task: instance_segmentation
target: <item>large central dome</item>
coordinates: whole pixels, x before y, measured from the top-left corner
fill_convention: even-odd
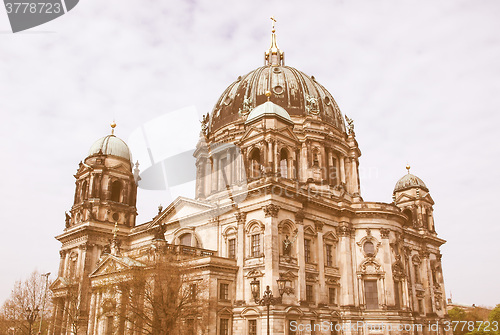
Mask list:
[[[256,69],[234,82],[224,91],[214,108],[211,119],[211,133],[226,125],[239,120],[243,120],[253,108],[267,102],[266,91],[271,92],[270,101],[284,108],[292,118],[296,116],[316,115],[323,121],[332,125],[345,133],[345,127],[340,110],[331,94],[319,83],[315,79],[292,67],[281,65],[268,65]]]
[[[265,53],[265,66],[257,68],[246,75],[241,76],[226,89],[217,102],[211,114],[208,130],[212,133],[229,124],[244,122],[247,116],[253,109],[269,100],[278,105],[285,109],[294,122],[299,121],[299,117],[314,116],[345,133],[345,127],[341,112],[332,95],[320,84],[315,80],[314,76],[309,76],[294,68],[284,65],[284,52],[277,46],[275,31],[273,26],[270,48]],[[270,95],[269,99],[266,94]]]

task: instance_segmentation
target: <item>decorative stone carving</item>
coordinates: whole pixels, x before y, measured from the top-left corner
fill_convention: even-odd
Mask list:
[[[384,239],[388,239],[389,237],[390,230],[386,228],[381,228],[380,230],[381,238]]]
[[[302,224],[305,217],[304,211],[302,210],[298,210],[300,211],[297,211],[295,215],[295,219],[297,224]]]
[[[322,232],[322,231],[324,224],[323,222],[319,221],[315,221],[315,227],[317,232]]]
[[[352,232],[352,228],[348,225],[350,224],[341,224],[339,227],[338,232],[339,230],[339,235],[344,237],[346,236],[350,236]]]
[[[256,269],[251,269],[246,275],[247,278],[251,278],[262,277],[264,275],[260,270]]]
[[[263,206],[262,208],[265,213],[265,217],[271,217],[275,218],[279,215],[278,214],[280,207],[276,205],[272,204],[268,204],[270,205]]]
[[[320,113],[319,112],[318,98],[308,95],[306,95],[306,109],[308,113],[316,115]]]
[[[239,109],[239,115],[242,116],[246,115],[251,111],[252,107],[252,99],[249,97],[245,97],[243,101],[242,108]]]
[[[235,215],[236,219],[238,223],[239,224],[245,224],[246,218],[246,216],[247,214],[243,212],[239,212],[235,213]]]

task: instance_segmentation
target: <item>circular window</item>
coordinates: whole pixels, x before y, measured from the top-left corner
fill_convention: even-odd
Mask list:
[[[273,89],[274,93],[277,94],[282,94],[284,90],[283,87],[278,85],[279,86],[275,86]]]
[[[368,241],[369,242],[365,242],[363,246],[363,250],[366,255],[370,256],[374,255],[375,251],[375,248],[373,243]]]
[[[118,221],[119,219],[119,214],[118,213],[114,213],[112,216],[112,217],[114,221]]]
[[[280,73],[281,71],[282,70],[278,67],[275,67],[273,70],[274,73]]]
[[[330,105],[331,101],[329,97],[327,95],[324,99],[324,103],[327,105]]]

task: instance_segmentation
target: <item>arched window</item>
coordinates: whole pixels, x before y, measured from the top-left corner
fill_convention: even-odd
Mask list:
[[[81,194],[81,201],[83,201],[87,199],[88,191],[88,186],[87,181],[84,181],[82,185]]]
[[[179,241],[180,245],[189,246],[191,246],[192,234],[188,233],[185,233],[179,237]]]
[[[111,200],[117,202],[121,201],[120,200],[122,189],[122,183],[118,181],[114,181],[112,184],[111,191]]]
[[[250,163],[251,175],[254,178],[259,178],[261,175],[261,166],[260,151],[258,148],[254,148],[251,153],[250,159]]]
[[[288,151],[284,148],[282,148],[280,152],[280,171],[281,177],[286,178],[290,177],[289,176],[288,169]]]
[[[407,216],[408,220],[407,218],[406,225],[409,226],[413,226],[413,215],[411,210],[409,209],[405,209],[404,211],[403,209],[403,214]]]

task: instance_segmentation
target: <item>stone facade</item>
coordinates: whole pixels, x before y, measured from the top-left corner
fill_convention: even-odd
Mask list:
[[[196,332],[210,334],[255,334],[265,334],[267,326],[266,307],[256,303],[249,282],[259,281],[261,298],[267,285],[279,297],[277,279],[287,279],[285,294],[270,307],[270,334],[360,334],[433,334],[425,327],[430,323],[440,322],[439,334],[444,334],[442,323],[446,316],[446,300],[439,248],[445,241],[437,236],[433,218],[433,201],[425,184],[409,172],[397,184],[393,194],[393,203],[364,202],[361,196],[359,177],[359,151],[352,120],[346,117],[347,127],[331,94],[314,79],[293,68],[284,65],[284,54],[277,46],[273,31],[273,44],[266,54],[266,66],[256,69],[229,86],[219,100],[212,113],[204,117],[200,139],[196,150],[197,180],[195,199],[178,198],[149,222],[135,225],[135,198],[139,174],[134,172],[127,146],[112,138],[110,147],[99,143],[80,166],[76,176],[75,201],[63,233],[57,237],[62,243],[59,277],[52,286],[56,298],[53,334],[70,334],[71,330],[67,307],[69,285],[79,286],[80,333],[90,335],[132,332],[114,323],[113,333],[105,323],[116,314],[102,312],[104,300],[121,299],[102,289],[120,282],[119,272],[141,264],[141,257],[155,246],[158,230],[170,245],[185,248],[201,278],[208,283],[208,295],[218,301],[211,313],[209,326]],[[381,330],[350,327],[358,322],[387,327]],[[220,299],[220,284],[229,284],[228,299]],[[222,320],[228,320],[229,328],[226,332]],[[316,331],[308,330],[316,324]]]

